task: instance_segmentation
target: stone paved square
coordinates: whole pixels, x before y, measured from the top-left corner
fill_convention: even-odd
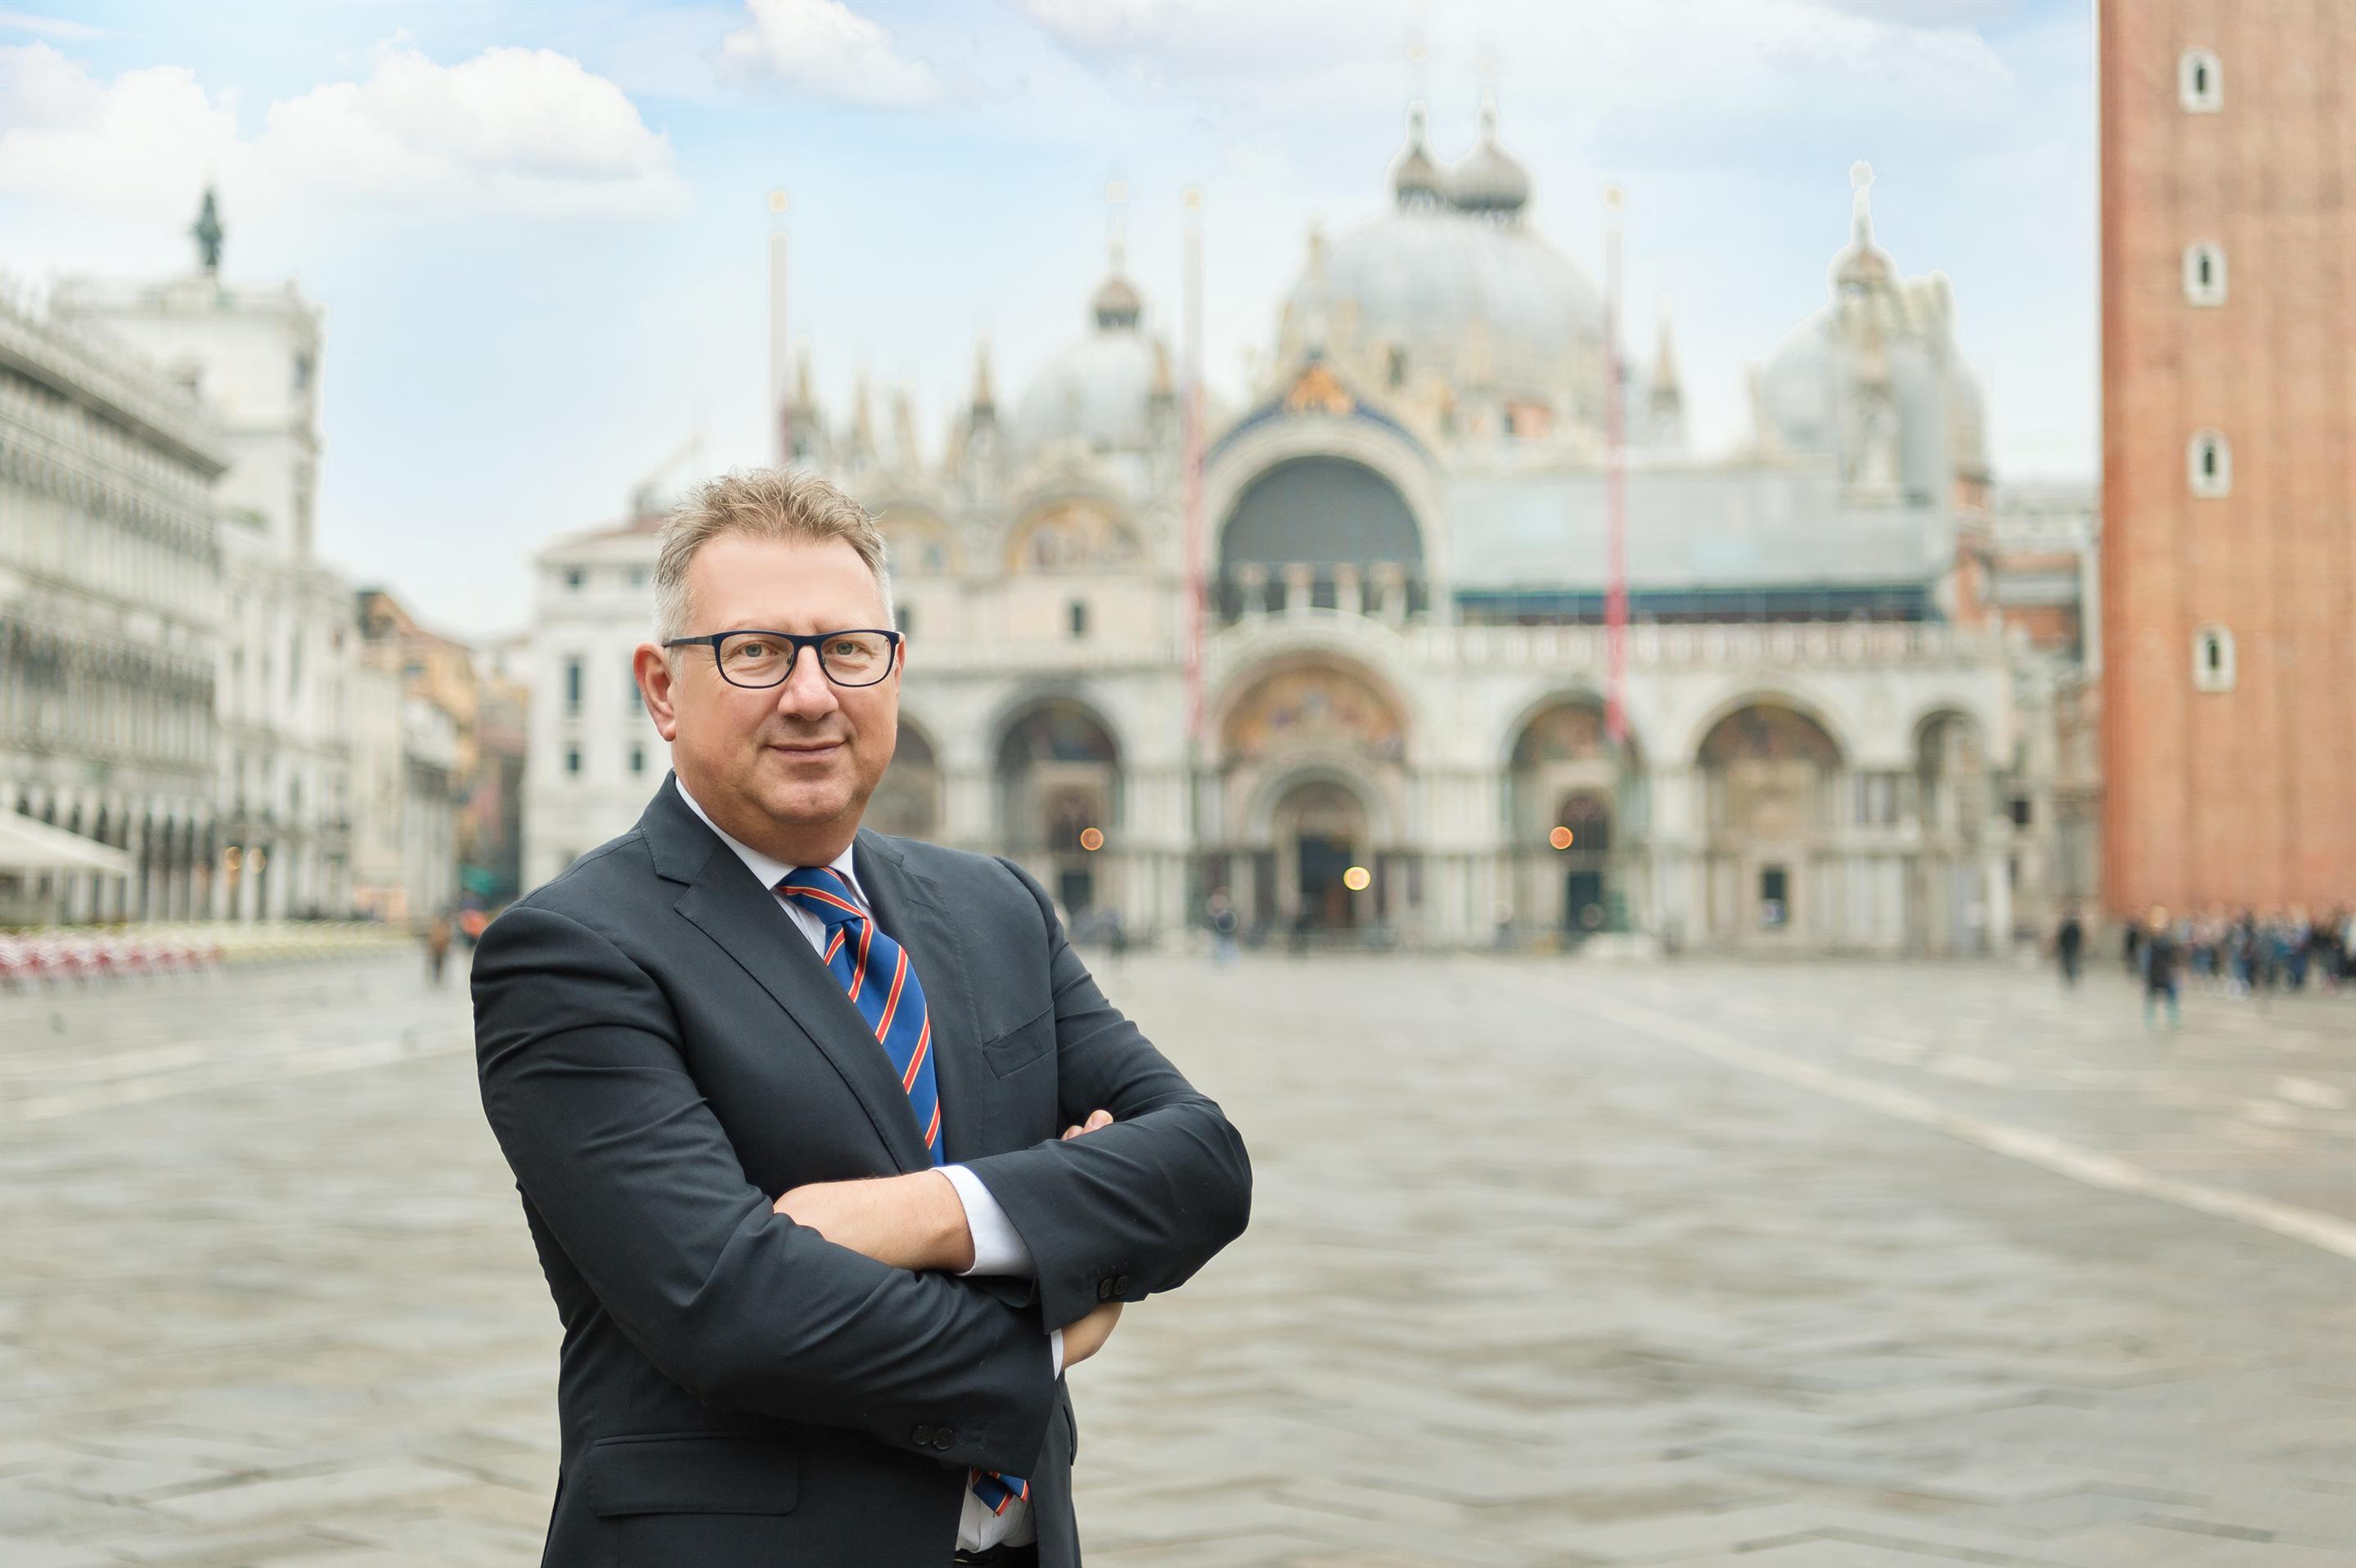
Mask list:
[[[1609,1563],[1809,1568],[1915,1564],[2356,1564],[2356,1002],[2190,999],[2181,1033],[2146,1034],[2116,975],[2064,994],[2050,975],[1992,967],[1252,956],[1230,970],[1169,955],[1104,966],[1106,985],[1243,1128],[1257,1167],[1253,1229],[1185,1291],[1131,1308],[1107,1353],[1075,1373],[1083,1539],[1095,1563],[1312,1568]],[[463,976],[432,992],[410,963],[376,960],[0,998],[0,1563],[17,1567],[535,1563],[552,1487],[555,1320],[475,1093]]]

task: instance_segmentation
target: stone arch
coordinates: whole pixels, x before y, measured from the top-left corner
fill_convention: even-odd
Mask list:
[[[1837,874],[1832,853],[1838,817],[1836,795],[1848,755],[1829,728],[1804,707],[1760,696],[1728,708],[1705,730],[1694,752],[1702,784],[1702,872],[1706,926],[1715,939],[1731,945],[1770,945],[1824,939],[1834,931]]]
[[[926,839],[938,838],[943,831],[943,789],[938,751],[923,726],[911,720],[905,711],[900,716],[894,759],[867,805],[862,820],[865,825],[891,836]]]
[[[873,511],[887,542],[887,560],[893,577],[923,578],[961,575],[964,564],[955,531],[938,508],[910,497],[883,500]]]
[[[1142,571],[1151,565],[1146,541],[1128,507],[1111,496],[1092,488],[1066,486],[1027,498],[1006,534],[1001,565],[1009,574],[1085,574]]]
[[[1119,847],[1125,815],[1123,767],[1127,751],[1099,706],[1072,693],[1042,692],[1019,700],[1001,715],[991,751],[999,843],[1043,875],[1070,916],[1077,919],[1112,892],[1100,870],[1119,865],[1124,853]],[[1114,847],[1110,859],[1101,859],[1108,844]]]
[[[1708,705],[1691,727],[1677,755],[1698,762],[1704,742],[1728,717],[1751,708],[1771,708],[1789,710],[1809,720],[1831,741],[1837,754],[1845,760],[1856,754],[1852,737],[1833,716],[1827,705],[1785,683],[1773,685],[1747,686]]]
[[[1411,715],[1397,687],[1363,661],[1323,650],[1301,650],[1267,658],[1233,677],[1214,710],[1218,753],[1223,767],[1310,749],[1360,755],[1376,763],[1405,764],[1411,758]]]
[[[1508,902],[1519,925],[1561,933],[1573,942],[1604,929],[1625,929],[1632,907],[1641,897],[1640,852],[1649,829],[1650,805],[1642,748],[1632,731],[1623,743],[1608,737],[1606,700],[1588,689],[1557,689],[1523,707],[1517,713],[1499,773],[1499,807]]]

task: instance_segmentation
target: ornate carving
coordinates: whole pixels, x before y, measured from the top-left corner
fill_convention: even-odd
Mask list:
[[[1008,547],[1008,568],[1013,571],[1062,572],[1114,571],[1140,565],[1144,552],[1136,534],[1097,502],[1075,497],[1051,503],[1030,514],[1017,528]]]
[[[1404,758],[1404,729],[1387,700],[1362,678],[1341,669],[1313,667],[1280,672],[1263,680],[1233,711],[1225,729],[1225,752],[1229,760],[1248,760],[1280,752],[1321,746],[1355,751],[1379,761],[1398,762]]]
[[[1301,373],[1283,400],[1283,408],[1288,414],[1318,412],[1335,417],[1345,417],[1356,411],[1356,402],[1329,367],[1322,363],[1313,363]]]

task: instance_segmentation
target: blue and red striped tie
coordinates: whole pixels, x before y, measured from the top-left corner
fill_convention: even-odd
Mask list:
[[[924,991],[905,950],[871,919],[844,879],[830,867],[802,867],[792,871],[777,884],[776,891],[819,919],[825,927],[824,961],[875,1035],[898,1074],[934,1166],[946,1164],[941,1137],[941,1113],[932,1055],[931,1025]],[[1027,1480],[977,1469],[969,1477],[974,1494],[999,1515],[1017,1498],[1028,1500]]]

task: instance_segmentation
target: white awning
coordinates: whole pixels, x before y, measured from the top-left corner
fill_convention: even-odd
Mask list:
[[[0,874],[22,875],[47,872],[93,872],[126,878],[134,873],[134,860],[123,851],[19,814],[0,811]]]

